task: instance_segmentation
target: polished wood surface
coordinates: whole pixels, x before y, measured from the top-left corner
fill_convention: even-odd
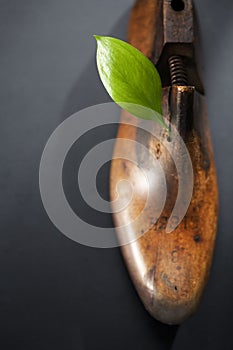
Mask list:
[[[191,202],[185,217],[171,234],[166,232],[166,227],[176,200],[179,183],[174,161],[164,145],[164,141],[167,136],[164,132],[157,138],[140,129],[141,120],[137,119],[137,126],[127,125],[136,118],[123,111],[115,147],[114,154],[122,153],[124,145],[120,139],[129,139],[143,144],[159,160],[164,172],[167,186],[167,197],[163,211],[159,218],[147,232],[141,232],[142,236],[138,239],[138,233],[142,227],[131,227],[135,232],[136,240],[121,247],[122,253],[130,275],[137,291],[146,308],[153,317],[165,323],[172,324],[179,324],[189,317],[196,310],[208,278],[212,260],[217,227],[218,209],[218,194],[215,168],[206,108],[205,96],[196,90],[193,91],[191,105],[193,110],[188,109],[183,117],[185,122],[181,125],[172,109],[172,98],[176,102],[177,94],[182,93],[181,88],[173,86],[163,86],[163,112],[164,118],[170,121],[180,132],[188,150],[191,158],[194,176],[194,188]],[[164,2],[159,0],[138,0],[133,8],[129,24],[128,41],[154,62],[157,63],[164,47],[164,23],[163,18]],[[132,184],[132,191],[134,195],[130,204],[124,211],[114,214],[114,220],[117,231],[120,235],[122,225],[126,225],[137,217],[143,209],[145,204],[145,194],[140,188],[140,171],[150,172],[150,160],[147,152],[143,153],[138,152],[137,148],[133,142],[127,149],[127,153],[140,164],[137,169],[130,160],[114,159],[111,166],[110,185],[111,200],[115,199],[117,185],[122,179],[127,180]],[[157,197],[143,217],[144,224],[148,225],[156,210]],[[154,173],[154,183],[158,189],[162,180],[160,175]]]

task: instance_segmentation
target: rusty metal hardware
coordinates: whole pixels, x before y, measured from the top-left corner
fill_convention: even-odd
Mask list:
[[[176,200],[178,184],[174,163],[160,139],[156,139],[140,129],[140,119],[136,127],[125,124],[132,117],[123,110],[115,147],[116,154],[121,146],[120,139],[130,139],[144,144],[155,156],[159,157],[165,173],[168,194],[162,214],[156,223],[138,239],[120,248],[130,275],[137,291],[145,307],[153,317],[167,324],[179,324],[195,312],[206,284],[212,260],[217,226],[218,210],[218,196],[216,175],[212,148],[208,124],[204,91],[202,82],[197,27],[191,0],[137,0],[133,8],[129,22],[128,41],[142,52],[156,65],[161,77],[163,88],[163,116],[177,128],[185,143],[191,157],[194,175],[194,188],[191,202],[184,218],[172,233],[166,234],[165,227]],[[143,207],[143,198],[138,188],[139,178],[131,163],[124,160],[114,159],[111,166],[110,185],[111,198],[114,199],[117,183],[124,178],[135,185],[133,189],[137,194],[131,206],[123,212],[114,213],[114,221],[119,235],[121,230],[120,225],[126,225]],[[141,168],[146,171],[150,170],[150,164],[145,155],[137,152],[133,143],[126,152],[136,156]],[[159,188],[161,178],[154,173],[154,184]],[[145,214],[145,222],[151,220],[151,212]],[[132,234],[141,227],[132,227]],[[157,210],[152,206],[151,211]]]

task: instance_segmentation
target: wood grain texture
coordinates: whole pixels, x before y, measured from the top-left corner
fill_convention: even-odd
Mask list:
[[[196,91],[193,94],[192,111],[183,116],[189,123],[184,123],[185,133],[183,137],[191,158],[194,174],[194,188],[191,203],[183,220],[173,232],[167,234],[165,229],[175,203],[179,184],[175,164],[163,142],[166,136],[163,132],[158,138],[154,137],[140,129],[141,120],[137,120],[137,126],[126,125],[134,117],[123,111],[115,147],[115,155],[123,146],[121,139],[129,139],[143,144],[159,160],[165,174],[168,193],[163,211],[159,218],[147,232],[142,232],[142,237],[122,247],[122,253],[130,275],[137,291],[146,308],[153,317],[165,323],[172,324],[179,324],[193,314],[197,307],[206,284],[211,265],[217,228],[218,210],[218,195],[216,175],[205,101],[205,96]],[[139,49],[149,58],[156,61],[155,47],[159,48],[160,54],[164,43],[163,28],[161,29],[161,19],[163,7],[163,1],[149,0],[138,0],[133,8],[129,25],[129,42]],[[133,222],[143,209],[145,204],[145,197],[139,189],[140,174],[138,172],[141,168],[146,172],[150,172],[150,160],[147,153],[138,153],[136,145],[132,144],[127,150],[132,159],[137,159],[139,170],[130,161],[118,159],[112,161],[110,179],[110,192],[112,201],[115,196],[117,184],[124,178],[132,184],[132,189],[135,194],[129,206],[125,210],[114,215],[114,220],[117,231],[121,231],[120,226]],[[163,87],[163,115],[180,130],[176,116],[171,110],[171,96],[176,96],[178,87]],[[156,199],[144,215],[145,227],[151,221],[157,206]],[[159,188],[162,177],[158,174],[154,174],[154,185]],[[141,228],[132,226],[136,237]]]

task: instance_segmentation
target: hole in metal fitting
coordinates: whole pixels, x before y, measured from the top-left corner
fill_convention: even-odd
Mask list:
[[[185,4],[183,0],[172,0],[171,2],[171,6],[174,11],[183,11],[185,7]]]

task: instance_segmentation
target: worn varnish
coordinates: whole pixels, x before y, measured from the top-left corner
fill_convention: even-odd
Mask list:
[[[127,113],[123,111],[115,147],[115,155],[122,146],[121,138],[135,140],[145,145],[161,163],[165,174],[168,191],[166,202],[162,214],[158,220],[147,233],[142,231],[142,237],[122,247],[122,253],[130,275],[137,291],[146,308],[153,317],[165,323],[172,324],[179,324],[191,315],[196,309],[206,284],[212,260],[216,233],[218,210],[218,195],[215,168],[208,124],[204,91],[200,76],[199,63],[195,55],[195,46],[197,42],[192,3],[190,0],[183,0],[185,7],[183,11],[174,11],[169,0],[138,0],[133,8],[129,24],[128,41],[142,52],[155,63],[161,75],[163,84],[163,111],[164,117],[177,127],[189,151],[192,162],[194,175],[194,187],[192,199],[187,212],[182,221],[174,231],[168,234],[165,229],[176,199],[178,186],[178,180],[174,163],[161,141],[167,135],[162,133],[160,138],[155,138],[140,129],[141,120],[137,120],[137,126],[131,126],[124,124],[134,118]],[[142,193],[138,190],[140,178],[130,160],[112,160],[110,183],[111,198],[114,199],[117,183],[123,179],[128,179],[133,185],[133,190],[136,194],[127,209],[114,215],[114,221],[118,232],[122,230],[118,226],[125,225],[136,217],[143,208],[145,199]],[[177,86],[172,84],[169,69],[168,58],[174,55],[181,55],[187,72],[188,86]],[[137,151],[136,147],[132,144],[126,151],[131,154],[133,159],[136,157],[140,167],[146,171],[150,168],[149,160],[146,155]],[[153,213],[156,209],[156,204],[145,213],[144,220],[149,222]],[[155,186],[159,186],[161,179],[154,173]]]

